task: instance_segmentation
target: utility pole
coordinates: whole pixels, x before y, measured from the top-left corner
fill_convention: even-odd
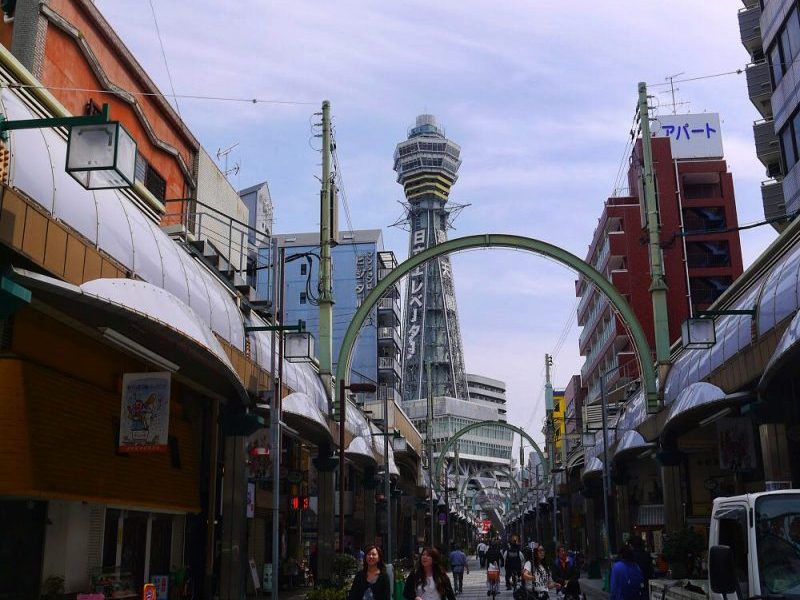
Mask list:
[[[542,468],[548,468],[550,472],[550,478],[552,483],[553,501],[552,526],[554,543],[556,546],[558,542],[557,531],[557,504],[556,483],[554,470],[555,466],[555,454],[556,450],[554,437],[555,431],[553,416],[554,407],[553,390],[551,380],[551,368],[553,363],[553,359],[551,355],[547,354],[545,356],[546,379],[545,388],[546,412],[546,430],[549,464]]]
[[[670,348],[667,303],[667,287],[664,276],[660,238],[660,224],[658,204],[656,195],[649,118],[648,97],[646,83],[640,82],[638,86],[638,111],[642,140],[644,206],[648,236],[651,276],[650,290],[652,299],[656,353],[660,381],[664,382],[670,362]],[[656,412],[657,406],[648,406],[648,412]],[[646,364],[641,368],[647,368]]]
[[[330,113],[330,102],[324,101],[322,105],[322,170],[320,200],[320,252],[319,285],[319,374],[332,407],[346,407],[345,390],[341,390],[339,399],[334,393],[332,370],[332,307],[331,262],[332,218],[335,208],[333,197],[331,175],[331,151],[332,147]],[[331,578],[333,567],[333,556],[335,552],[333,519],[320,518],[318,536],[318,578],[324,581]],[[335,479],[332,471],[319,471],[319,500],[322,506],[333,507],[335,500]],[[342,479],[344,449],[340,436],[340,477],[339,486],[345,485]],[[345,428],[345,414],[340,414],[339,428]],[[330,517],[334,517],[334,511],[327,507],[323,512],[327,515],[330,510]],[[339,511],[345,510],[340,497]]]
[[[320,245],[319,292],[319,371],[329,398],[333,398],[332,373],[332,311],[333,303],[331,277],[332,273],[331,262],[331,243],[336,233],[332,231],[333,215],[336,209],[334,202],[334,186],[331,177],[331,154],[332,144],[330,110],[330,104],[327,100],[322,103],[322,176],[321,199]]]

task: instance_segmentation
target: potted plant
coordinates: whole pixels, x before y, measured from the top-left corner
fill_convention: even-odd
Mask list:
[[[706,541],[703,536],[690,527],[686,528],[664,535],[663,553],[669,564],[674,579],[683,579],[698,575],[696,571],[699,557],[706,551]]]

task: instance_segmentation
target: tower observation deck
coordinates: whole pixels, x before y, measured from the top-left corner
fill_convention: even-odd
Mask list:
[[[468,399],[463,353],[451,267],[449,257],[439,257],[410,272],[406,293],[403,336],[402,398],[404,403],[428,396],[427,364],[431,364],[432,395]],[[408,139],[398,144],[394,156],[394,169],[397,173],[397,182],[403,185],[406,199],[406,222],[410,231],[409,257],[446,240],[453,210],[446,206],[451,188],[457,179],[460,165],[460,147],[446,138],[433,115],[424,114],[417,117],[415,126],[409,130]]]

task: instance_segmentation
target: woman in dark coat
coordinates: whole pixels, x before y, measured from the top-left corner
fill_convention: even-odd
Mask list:
[[[355,576],[347,600],[391,600],[391,583],[388,576],[380,548],[374,545],[367,547],[363,561],[363,568]]]
[[[456,600],[452,585],[448,576],[441,564],[441,555],[435,548],[425,548],[421,554],[417,566],[409,575],[405,583],[403,595],[406,600],[427,600],[431,599],[442,600]]]

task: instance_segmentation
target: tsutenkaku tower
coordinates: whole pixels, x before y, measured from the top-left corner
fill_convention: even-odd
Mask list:
[[[463,353],[451,267],[449,257],[440,257],[421,266],[409,274],[406,293],[403,336],[402,400],[408,401],[426,397],[428,392],[427,365],[429,361],[433,395],[468,399]],[[397,182],[403,185],[406,199],[406,219],[410,230],[409,257],[429,247],[446,240],[452,210],[446,206],[451,187],[456,181],[460,164],[460,147],[445,137],[434,116],[425,114],[417,117],[415,126],[409,130],[408,139],[398,144],[394,156],[394,169],[397,173]]]

